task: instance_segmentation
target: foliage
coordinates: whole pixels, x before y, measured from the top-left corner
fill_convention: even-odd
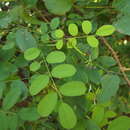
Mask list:
[[[0,84],[0,130],[67,130],[65,129],[74,130],[130,130],[130,103],[129,105],[130,97],[130,69],[129,65],[130,61],[129,57],[130,43],[130,0],[0,0]]]

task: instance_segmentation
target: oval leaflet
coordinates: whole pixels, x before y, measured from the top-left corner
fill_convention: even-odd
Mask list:
[[[32,96],[37,94],[48,85],[49,81],[49,77],[46,75],[40,75],[36,77],[32,80],[31,85],[29,88],[29,90]]]
[[[79,96],[84,95],[86,91],[86,87],[84,83],[80,81],[72,81],[68,82],[64,84],[60,87],[60,92],[65,96]]]
[[[56,106],[58,97],[56,92],[49,92],[40,102],[38,105],[37,109],[39,114],[44,117],[49,116],[51,114],[55,107]]]
[[[73,110],[69,105],[65,103],[61,103],[59,107],[59,112],[58,110],[59,118],[60,122],[63,127],[67,129],[71,129],[75,126],[77,122],[77,118]]]
[[[56,63],[60,63],[65,61],[66,57],[64,53],[65,52],[59,51],[52,51],[52,52],[48,54],[46,58],[47,62],[51,64]]]
[[[27,49],[24,53],[24,58],[29,61],[36,59],[40,54],[40,50],[37,48],[31,48]]]
[[[76,72],[76,69],[73,65],[69,64],[61,64],[59,65],[58,65],[52,69],[52,73],[51,71],[53,77],[58,78],[64,78],[73,76]]]

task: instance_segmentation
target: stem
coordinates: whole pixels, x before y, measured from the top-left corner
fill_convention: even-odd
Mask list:
[[[52,75],[49,69],[48,64],[44,56],[43,54],[43,56],[44,62],[47,69],[49,75],[51,79],[53,85],[52,86],[52,87],[58,94],[61,99],[62,99],[62,96],[57,87],[54,80],[53,79]]]

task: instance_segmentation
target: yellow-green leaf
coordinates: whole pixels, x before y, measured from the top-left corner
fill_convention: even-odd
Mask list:
[[[49,81],[49,77],[46,75],[40,75],[36,77],[32,80],[31,85],[29,89],[29,90],[31,94],[32,95],[36,95],[37,94],[48,85]]]
[[[115,30],[115,27],[111,25],[104,25],[102,26],[96,31],[96,35],[101,36],[108,36],[113,34]]]
[[[64,53],[65,52],[59,51],[52,51],[52,52],[48,54],[46,58],[47,62],[51,64],[55,63],[59,63],[64,62],[66,57]]]
[[[40,102],[38,105],[37,109],[39,114],[44,117],[49,116],[53,111],[57,103],[57,101],[58,97],[56,92],[49,92]]]
[[[84,83],[80,81],[72,81],[68,82],[64,84],[60,87],[60,92],[65,96],[79,96],[84,95],[86,91],[86,87]]]
[[[58,111],[59,115],[59,120],[63,128],[64,127],[66,129],[71,129],[75,126],[77,122],[77,118],[73,110],[69,105],[65,103],[61,103],[59,107],[59,113]]]
[[[82,29],[85,34],[89,34],[92,30],[92,23],[90,21],[86,20],[87,21],[83,21],[82,24]]]
[[[53,77],[58,78],[64,78],[73,76],[76,72],[76,69],[73,65],[69,64],[61,64],[59,65],[58,65],[52,69],[52,73],[51,71]]]
[[[69,24],[68,29],[68,33],[69,31],[70,35],[74,36],[78,35],[78,28],[76,24]]]
[[[92,36],[87,36],[87,41],[90,46],[96,48],[94,47],[98,47],[99,43],[98,39],[95,38],[97,37],[90,35]]]
[[[65,35],[64,34],[63,30],[59,29],[58,28],[55,32],[56,39],[57,38],[61,38]]]
[[[64,43],[63,40],[58,40],[56,43],[56,47],[57,49],[61,49],[62,48]]]
[[[24,53],[24,58],[29,61],[36,59],[40,54],[40,50],[37,48],[31,48],[27,49]]]

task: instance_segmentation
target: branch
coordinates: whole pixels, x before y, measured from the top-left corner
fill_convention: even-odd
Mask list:
[[[107,40],[103,37],[100,39],[102,40],[104,45],[108,48],[111,53],[116,61],[119,67],[120,71],[122,74],[129,87],[130,87],[130,81],[125,72],[126,70],[126,69],[121,63],[118,57],[116,52],[114,50],[110,45]]]

